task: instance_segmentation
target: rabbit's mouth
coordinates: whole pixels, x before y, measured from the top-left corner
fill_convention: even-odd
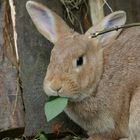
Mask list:
[[[80,89],[79,85],[75,82],[65,82],[67,81],[63,82],[61,81],[60,83],[60,80],[56,80],[52,81],[54,80],[51,81],[46,78],[44,80],[44,87],[43,85],[45,93],[49,96],[58,96],[68,98],[70,100],[79,100],[78,98],[80,97],[81,100],[80,93]]]
[[[52,89],[48,86],[45,85],[44,88],[45,93],[49,96],[59,96],[57,92]]]
[[[68,100],[73,102],[77,102],[81,101],[90,96],[90,94],[85,94],[80,92],[76,93],[78,92],[73,93],[75,92],[71,93],[68,91],[66,92],[58,92],[57,96],[58,95],[60,97],[68,98]]]
[[[81,101],[88,97],[92,94],[94,89],[90,88],[90,89],[91,90],[87,89],[83,91],[82,92],[78,86],[77,86],[74,88],[69,88],[65,86],[67,85],[63,86],[59,87],[61,88],[57,88],[57,90],[53,90],[55,89],[51,88],[51,84],[50,82],[48,83],[44,83],[44,90],[48,97],[49,96],[56,96],[68,98],[70,102],[71,101],[76,102]]]
[[[66,91],[62,88],[57,91],[55,91],[51,88],[49,86],[45,85],[44,88],[44,90],[48,97],[49,96],[56,96],[68,98],[70,101],[80,101],[84,99],[86,97],[82,95],[81,96],[80,92],[77,91],[77,92]]]

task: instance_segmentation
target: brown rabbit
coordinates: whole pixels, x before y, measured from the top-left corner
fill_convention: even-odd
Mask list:
[[[95,38],[90,38],[90,33],[92,33],[100,30],[126,24],[126,16],[125,12],[121,11],[114,12],[107,16],[96,26],[91,28],[84,34],[80,34],[70,29],[60,17],[48,8],[36,2],[28,1],[26,7],[34,23],[41,34],[54,43],[54,47],[51,53],[50,63],[47,70],[46,76],[44,80],[44,89],[47,95],[52,96],[60,96],[69,98],[69,102],[67,107],[65,110],[66,114],[75,122],[87,131],[90,140],[115,140],[123,138],[129,138],[129,140],[140,140],[140,27],[135,27],[127,29],[120,34],[121,30],[115,31],[101,35]]]

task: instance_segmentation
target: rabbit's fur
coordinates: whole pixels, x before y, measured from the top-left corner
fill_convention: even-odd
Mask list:
[[[69,102],[67,107],[65,110],[66,114],[74,121],[87,131],[90,140],[116,140],[120,138],[128,138],[131,140],[140,140],[140,27],[135,27],[124,30],[120,35],[120,30],[104,34],[96,38],[90,38],[90,33],[107,28],[108,28],[125,24],[126,18],[125,12],[119,11],[113,13],[106,17],[96,26],[91,28],[83,35],[77,33],[70,29],[62,19],[48,8],[36,2],[28,1],[26,6],[29,13],[38,30],[49,40],[54,43],[54,47],[51,53],[50,63],[47,70],[46,76],[44,80],[44,89],[47,95],[56,96],[69,97]]]

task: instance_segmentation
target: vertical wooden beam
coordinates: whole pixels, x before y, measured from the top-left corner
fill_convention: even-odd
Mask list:
[[[10,13],[10,8],[8,4],[8,1],[4,1],[1,3],[0,12],[0,140],[2,136],[1,132],[17,129],[23,129],[24,125],[24,115],[23,104],[22,100],[20,87],[18,74],[18,70],[16,66],[14,64],[17,62],[13,63],[14,59],[11,58],[15,57],[10,54],[14,54],[13,51],[13,45],[12,41],[13,41],[12,35]]]
[[[103,5],[104,4],[103,0],[89,0],[90,11],[92,24],[93,25],[97,24],[104,16]]]

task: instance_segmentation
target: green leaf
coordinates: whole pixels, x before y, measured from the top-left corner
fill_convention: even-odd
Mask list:
[[[59,98],[59,96],[50,96],[47,98],[47,102],[49,102],[56,99],[57,98]]]
[[[55,98],[55,99],[50,101],[45,104],[45,114],[47,118],[47,121],[50,121],[51,120],[61,113],[65,108],[67,106],[68,100],[67,98],[59,97]]]
[[[48,140],[46,136],[44,134],[40,134],[39,139],[40,140]]]

